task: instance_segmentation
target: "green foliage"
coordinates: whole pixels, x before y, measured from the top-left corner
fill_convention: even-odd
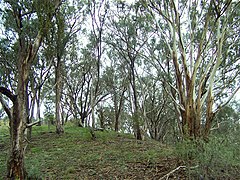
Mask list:
[[[161,127],[162,137],[167,134],[166,140],[173,135],[177,126],[175,122],[175,114],[176,108],[172,102],[172,97],[167,97],[170,91],[174,97],[178,97],[175,84],[176,77],[171,59],[171,49],[174,40],[171,34],[172,28],[167,26],[173,24],[182,36],[176,38],[178,48],[182,47],[177,52],[185,52],[187,59],[197,60],[194,54],[198,52],[203,60],[197,73],[197,83],[205,75],[200,72],[205,70],[212,57],[217,58],[210,53],[217,51],[216,15],[215,8],[210,9],[212,14],[207,31],[207,41],[203,41],[203,48],[199,48],[204,31],[205,16],[211,3],[206,1],[196,5],[194,1],[185,6],[185,1],[178,1],[177,7],[181,16],[179,24],[174,24],[174,16],[171,2],[165,1],[152,1],[149,7],[146,1],[138,1],[123,12],[118,12],[113,8],[108,12],[106,20],[101,18],[103,12],[95,13],[92,19],[96,26],[89,29],[89,21],[85,22],[86,27],[81,27],[86,17],[90,18],[88,9],[91,5],[94,10],[101,9],[101,2],[92,2],[84,0],[71,2],[63,1],[62,5],[56,12],[52,22],[51,17],[54,13],[54,1],[44,0],[24,1],[6,1],[2,2],[9,5],[0,8],[1,16],[4,34],[0,41],[0,84],[15,90],[17,67],[16,62],[20,44],[16,44],[17,32],[29,44],[36,36],[39,29],[48,37],[43,42],[36,59],[42,59],[35,62],[32,72],[39,78],[38,83],[34,82],[31,85],[33,89],[42,83],[41,75],[52,64],[57,54],[62,58],[64,83],[62,100],[68,102],[62,106],[65,111],[71,113],[74,103],[82,110],[80,114],[89,109],[88,105],[91,99],[89,90],[99,88],[100,94],[110,93],[115,98],[116,102],[120,101],[122,91],[126,88],[119,127],[120,132],[131,132],[135,121],[143,126],[142,114],[131,117],[131,101],[132,93],[128,86],[134,83],[131,76],[137,75],[134,81],[139,106],[144,106],[147,113],[148,126],[154,128]],[[159,143],[152,144],[135,141],[132,137],[110,131],[96,132],[96,140],[93,142],[89,129],[76,127],[71,122],[65,125],[65,134],[61,136],[54,134],[55,126],[49,124],[48,126],[33,127],[33,142],[28,145],[26,163],[29,174],[32,178],[58,179],[57,174],[65,179],[74,179],[83,168],[89,170],[87,175],[94,176],[98,173],[98,167],[107,164],[123,173],[128,170],[128,162],[155,162],[162,156],[172,156],[172,149],[161,149]],[[185,141],[177,145],[175,153],[188,164],[190,173],[203,175],[207,178],[211,176],[220,177],[223,169],[230,172],[234,166],[239,167],[239,125],[240,111],[231,105],[223,108],[218,114],[216,118],[221,127],[214,130],[208,144],[202,141]],[[213,89],[223,93],[218,100],[224,99],[228,96],[227,92],[232,92],[239,77],[237,59],[239,55],[239,36],[235,36],[239,31],[239,8],[236,7],[229,17],[225,39],[223,43],[222,62],[219,68],[217,82]],[[52,72],[50,67],[50,73],[41,93],[45,99],[41,99],[45,104],[45,122],[54,122],[54,93],[51,93],[55,83]],[[0,131],[0,149],[2,153],[0,157],[0,172],[5,172],[5,163],[7,155],[9,131],[7,126],[1,126]],[[99,101],[104,111],[104,126],[113,130],[115,118],[113,100]],[[13,9],[26,14],[22,18],[22,28],[18,27],[13,15]],[[94,82],[97,63],[101,65],[99,83]],[[222,1],[216,4],[224,10],[225,5]],[[103,57],[100,62],[96,62],[96,54]],[[165,21],[163,15],[170,18],[172,23]],[[109,1],[103,9],[108,10],[108,4],[115,5]],[[84,37],[82,41],[88,40],[79,46],[83,33]],[[101,30],[103,34],[99,38],[97,30]],[[178,61],[185,54],[178,54]],[[106,27],[101,25],[103,19]],[[85,28],[86,33],[79,31]],[[72,96],[76,96],[73,100],[69,101]],[[193,62],[186,62],[189,66]],[[223,10],[222,17],[226,16]],[[134,70],[129,68],[134,65]],[[174,87],[168,87],[168,83]],[[165,90],[171,90],[165,94]],[[80,119],[79,115],[74,119]],[[161,13],[157,12],[159,7]],[[232,78],[233,73],[237,75]],[[221,89],[228,86],[226,90]],[[181,66],[184,62],[179,62]],[[99,97],[94,97],[97,101]],[[86,106],[83,110],[84,103]],[[50,29],[50,33],[46,32]],[[98,83],[99,87],[95,87]],[[177,98],[176,102],[180,102]]]
[[[0,179],[4,179],[2,178],[1,177],[2,176],[6,174],[6,165],[8,158],[8,154],[9,144],[10,146],[9,141],[9,127],[6,125],[1,121],[0,122],[0,150],[1,154],[0,152]]]
[[[31,179],[40,180],[44,178],[44,174],[40,171],[39,166],[39,165],[38,161],[31,161],[32,164],[31,165],[28,163],[27,162],[26,167],[28,170],[28,178]]]
[[[217,123],[218,124],[214,125],[219,127],[212,133],[216,134],[220,134],[219,135],[223,134],[228,135],[233,133],[231,132],[237,131],[237,130],[239,126],[240,113],[239,109],[240,105],[237,101],[233,101],[233,102],[226,106],[222,109],[220,110],[215,119],[216,119]]]
[[[9,121],[5,119],[6,120],[2,119],[0,121],[0,135],[4,136],[8,136],[9,132],[9,125],[8,127]]]
[[[239,144],[240,144],[239,140],[240,136],[236,137],[230,136],[225,136],[211,137],[211,141],[207,142],[200,140],[197,141],[187,140],[178,144],[177,144],[175,153],[182,159],[184,159],[189,169],[189,174],[193,177],[198,177],[202,176],[206,178],[215,178],[217,179],[221,177],[230,178],[230,174],[240,173],[236,169],[240,167],[240,159]]]
[[[40,31],[44,34],[47,34],[48,30],[52,27],[52,22],[51,24],[53,13],[54,15],[55,9],[55,4],[53,3],[51,3],[47,0],[41,0],[41,2],[38,1],[40,0],[36,0],[34,1],[33,2],[33,6],[36,11],[38,17],[38,21],[39,25],[38,25],[42,31]]]
[[[49,112],[46,112],[44,116],[44,121],[47,122],[53,122],[55,118],[53,113]]]

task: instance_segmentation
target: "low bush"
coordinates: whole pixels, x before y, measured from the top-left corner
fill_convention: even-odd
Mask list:
[[[240,163],[239,138],[232,134],[227,136],[214,136],[210,137],[209,143],[202,140],[186,140],[177,144],[175,151],[176,155],[180,158],[184,160],[187,166],[189,176],[192,177],[208,179],[220,179],[218,178],[228,179],[236,174],[236,178],[239,175]]]

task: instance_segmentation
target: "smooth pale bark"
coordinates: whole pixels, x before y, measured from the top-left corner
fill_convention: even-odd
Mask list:
[[[25,95],[26,99],[26,103],[25,101],[26,105],[25,103],[26,109],[25,107],[26,111],[26,115],[27,119],[26,122],[27,124],[31,124],[32,122],[32,118],[30,116],[30,112],[29,101],[28,90],[29,92],[28,87],[28,85],[29,79],[26,80],[27,82]],[[27,137],[27,140],[31,140],[32,132],[32,126],[31,126],[27,128],[25,133]]]
[[[100,7],[95,1],[92,1],[89,10],[91,16],[92,28],[91,26],[94,39],[93,46],[94,52],[92,56],[92,59],[96,60],[96,65],[94,62],[94,69],[92,72],[92,86],[90,96],[91,96],[91,100],[90,104],[91,108],[91,112],[92,128],[95,128],[96,119],[95,118],[95,108],[99,102],[98,98],[101,93],[100,84],[100,80],[101,62],[103,50],[102,43],[103,39],[102,38],[102,34],[104,30],[105,23],[106,17],[108,10],[107,8],[104,8],[104,14],[101,14],[101,4],[102,5],[106,3],[104,0],[100,3]],[[107,6],[102,6],[105,7]]]
[[[193,4],[190,0],[187,4],[188,7],[182,11],[178,8],[181,6],[181,2],[176,1],[164,2],[161,5],[151,0],[148,2],[143,0],[142,2],[155,20],[159,31],[167,31],[168,37],[163,34],[161,34],[168,48],[174,68],[175,77],[175,85],[169,85],[175,88],[171,95],[175,104],[176,110],[180,114],[182,123],[181,131],[185,137],[196,138],[203,137],[207,138],[208,137],[215,114],[218,112],[219,108],[213,112],[214,102],[216,98],[213,90],[215,87],[215,78],[222,61],[222,55],[223,43],[225,39],[228,26],[228,19],[231,12],[229,10],[233,2],[219,3],[219,6],[224,6],[221,13],[216,12],[214,1],[211,1],[207,3],[206,9],[199,14],[195,12],[192,12]],[[188,22],[186,23],[180,20],[180,14],[183,14],[183,11],[188,11],[186,12]],[[159,15],[165,25],[159,25],[154,15]],[[192,13],[192,18],[190,19],[189,13]],[[197,32],[201,36],[196,37]],[[189,35],[189,39],[183,38]],[[207,107],[205,112],[203,107]],[[186,35],[186,27],[188,31]],[[166,29],[161,28],[166,26]]]
[[[39,121],[38,126],[41,126],[42,124],[41,118],[41,114],[40,111],[41,113],[40,104],[40,99],[41,93],[40,89],[42,88],[39,88],[37,93],[38,93],[36,100],[37,108],[37,117]]]

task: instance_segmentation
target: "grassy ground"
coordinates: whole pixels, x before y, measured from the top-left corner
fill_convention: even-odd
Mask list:
[[[197,179],[201,178],[201,174],[197,173],[202,169],[198,165],[199,163],[193,160],[189,156],[190,151],[184,150],[184,147],[193,148],[186,144],[177,146],[177,148],[172,148],[162,145],[155,141],[136,141],[131,135],[125,134],[118,134],[114,132],[96,132],[96,140],[92,140],[91,135],[88,129],[75,127],[72,125],[65,126],[65,133],[59,136],[54,133],[54,126],[49,130],[46,126],[36,127],[33,128],[33,136],[31,142],[28,146],[26,154],[26,166],[30,179],[159,179],[165,176],[163,179]],[[8,155],[8,130],[6,126],[0,126],[0,179],[4,179],[6,172],[6,162]],[[223,179],[238,179],[239,173],[237,163],[236,166],[232,166],[228,171],[222,173],[221,169],[216,177],[226,177]],[[165,175],[179,167],[179,169],[169,174],[169,178]]]

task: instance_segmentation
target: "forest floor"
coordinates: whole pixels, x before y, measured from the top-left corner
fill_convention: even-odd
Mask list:
[[[88,129],[71,126],[65,128],[65,133],[61,135],[54,134],[54,126],[49,129],[45,126],[33,127],[33,135],[30,143],[27,148],[26,155],[26,168],[28,173],[29,179],[88,179],[96,180],[101,179],[137,179],[135,180],[145,179],[211,179],[205,174],[201,174],[197,162],[185,158],[177,154],[175,148],[169,146],[163,145],[158,142],[152,140],[142,141],[138,141],[128,134],[121,134],[109,131],[102,132],[96,131],[96,139],[93,141],[91,135]],[[6,171],[6,164],[9,148],[6,131],[1,129],[0,134],[0,179],[5,179]],[[239,166],[234,165],[230,167],[221,167],[217,168],[216,172],[212,172],[213,169],[209,168],[208,170],[211,174],[215,174],[214,179],[240,179]]]

